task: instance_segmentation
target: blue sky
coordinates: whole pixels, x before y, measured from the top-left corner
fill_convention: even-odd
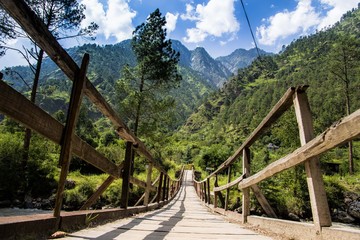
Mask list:
[[[205,48],[213,57],[228,55],[239,47],[247,49],[255,47],[247,24],[240,0],[78,0],[86,6],[86,18],[83,22],[84,26],[93,21],[100,26],[95,43],[100,44],[113,44],[130,38],[135,27],[145,21],[151,12],[158,8],[167,19],[168,38],[179,40],[190,49],[200,46]],[[337,22],[345,12],[358,6],[359,0],[243,0],[259,47],[270,52],[278,52],[281,48],[300,36],[310,34],[317,30],[321,30]],[[22,57],[8,51],[7,57],[0,58],[0,69],[6,65],[14,65],[14,61]],[[84,43],[83,40],[61,42],[66,47]],[[22,45],[22,41],[12,41],[11,45]]]

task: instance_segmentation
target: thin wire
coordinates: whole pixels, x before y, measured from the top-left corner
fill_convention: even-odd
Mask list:
[[[259,49],[256,42],[252,29],[247,13],[244,5],[243,0],[241,0],[241,5],[242,3],[243,10],[245,14],[246,19],[251,33],[253,39],[257,52],[259,58],[260,58],[260,54]]]

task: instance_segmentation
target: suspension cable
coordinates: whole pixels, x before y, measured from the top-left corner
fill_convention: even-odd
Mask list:
[[[242,7],[245,14],[246,19],[251,33],[253,39],[257,52],[259,58],[260,58],[260,54],[259,49],[256,42],[252,29],[247,13],[244,5],[243,0],[241,0]]]

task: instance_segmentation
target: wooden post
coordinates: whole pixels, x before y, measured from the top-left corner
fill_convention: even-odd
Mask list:
[[[150,193],[151,185],[152,168],[152,164],[150,163],[148,164],[147,173],[147,182],[146,180],[147,186],[145,190],[144,205],[147,206],[148,206]]]
[[[214,208],[217,208],[217,204],[218,206],[217,201],[217,197],[218,199],[217,194],[218,196],[217,192],[214,191]],[[217,174],[215,174],[215,179],[214,186],[214,188],[216,184],[215,183],[217,183],[217,177],[218,179]]]
[[[63,139],[61,148],[60,157],[59,161],[61,165],[61,171],[58,186],[54,211],[54,215],[57,219],[57,226],[60,222],[60,213],[62,205],[63,195],[66,180],[69,169],[72,153],[72,138],[74,134],[75,130],[76,123],[78,118],[80,106],[82,100],[83,90],[86,78],[86,73],[89,61],[89,54],[84,54],[80,70],[77,73],[75,81],[73,83],[67,118],[65,128],[63,134]]]
[[[224,209],[226,211],[228,210],[228,206],[229,196],[230,190],[228,187],[226,190],[225,204]],[[230,183],[231,179],[231,166],[229,166],[228,169],[228,183]]]
[[[313,219],[315,225],[317,230],[321,232],[321,227],[328,227],[332,225],[330,212],[329,209],[325,190],[321,171],[319,158],[315,157],[305,162],[305,167],[312,211]],[[294,99],[294,104],[296,116],[299,128],[300,141],[302,146],[314,138],[314,133],[309,103],[305,92],[296,92]]]
[[[169,198],[170,183],[170,177],[168,177],[166,191],[166,195],[165,200],[168,200]]]
[[[203,183],[203,189],[204,199],[204,203],[207,203],[207,193],[206,188],[207,190],[206,185],[207,185],[205,180]]]
[[[161,191],[163,180],[163,175],[164,175],[162,171],[160,174],[159,184],[158,187],[157,196],[156,201],[157,199],[157,203],[159,203],[161,199]]]
[[[225,201],[223,196],[221,192],[219,192],[221,191],[217,192],[217,197],[219,198],[221,205],[221,206],[225,206]],[[215,187],[218,187],[218,178],[216,173],[216,176],[214,184]]]
[[[100,196],[110,185],[115,179],[113,176],[109,176],[105,181],[97,190],[84,204],[80,209],[81,210],[85,210],[91,207],[91,206]]]
[[[248,188],[244,188],[242,191],[243,196],[242,199],[242,223],[247,223],[247,217],[250,213],[250,189]],[[250,159],[250,151],[248,147],[245,147],[243,151],[243,163],[242,161],[243,169],[243,174],[245,174],[245,178],[246,177],[250,176],[250,163],[249,165]]]
[[[164,175],[163,185],[162,194],[162,201],[165,201],[166,195],[167,182],[168,176],[166,175]]]
[[[210,178],[207,178],[207,192],[208,200],[208,204],[211,204],[211,200],[210,189]]]
[[[122,190],[121,194],[120,207],[123,208],[127,209],[128,205],[129,191],[130,184],[129,186],[130,180],[131,163],[133,152],[132,145],[134,145],[130,142],[126,142],[126,150],[125,155],[124,166],[122,174],[122,181],[123,179],[122,186]]]

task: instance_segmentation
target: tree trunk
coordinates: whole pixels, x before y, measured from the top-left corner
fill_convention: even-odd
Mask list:
[[[28,185],[29,185],[28,180],[28,173],[27,168],[29,156],[29,152],[31,137],[32,134],[31,129],[25,128],[25,133],[24,140],[22,165],[24,173],[24,177],[25,181],[24,191],[27,191]],[[38,57],[36,67],[33,84],[30,99],[31,102],[35,103],[39,79],[40,77],[41,68],[44,52],[41,48],[38,55]]]
[[[349,116],[351,111],[350,106],[350,96],[349,85],[349,81],[347,73],[347,68],[345,68],[345,86],[346,110],[346,115]],[[352,141],[349,141],[348,144],[348,153],[349,169],[349,173],[350,175],[354,174],[354,170],[353,153],[353,146]]]

